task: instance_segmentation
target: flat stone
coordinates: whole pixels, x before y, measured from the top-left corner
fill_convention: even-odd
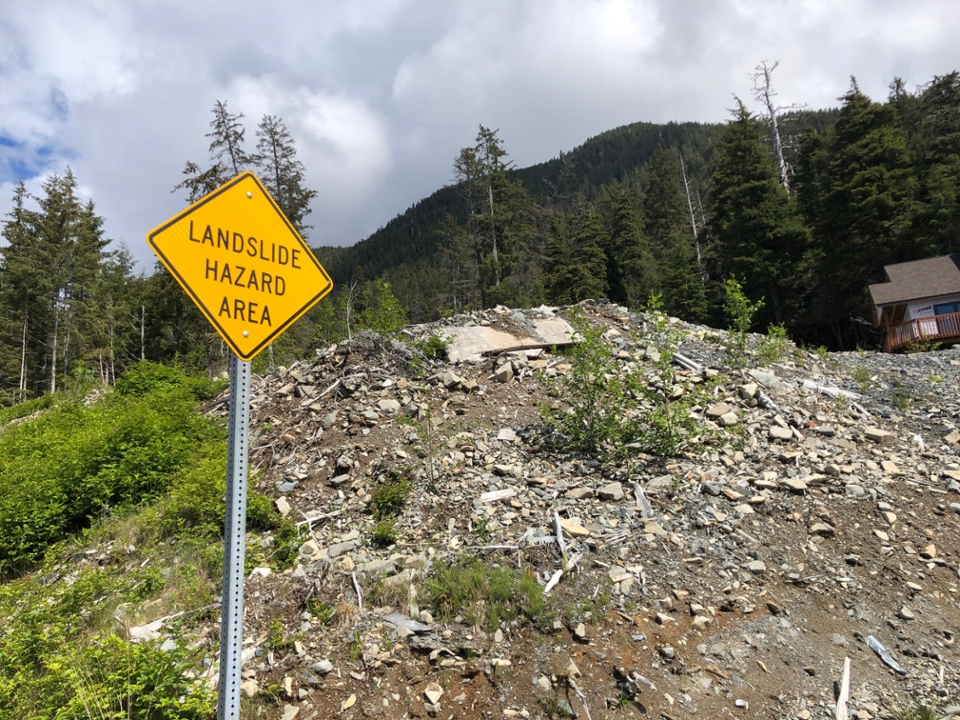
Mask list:
[[[513,379],[514,375],[512,364],[511,362],[506,362],[496,369],[492,377],[495,382],[502,383],[508,383]]]
[[[749,383],[742,385],[738,388],[738,392],[741,398],[745,400],[753,399],[756,394],[758,387],[756,383]]]
[[[320,673],[322,675],[326,675],[334,671],[334,666],[330,660],[326,659],[322,659],[313,665],[311,668],[314,672]]]
[[[712,405],[705,412],[705,416],[716,419],[734,410],[732,406],[724,402],[723,402]]]
[[[396,400],[391,398],[383,398],[378,403],[378,407],[380,411],[390,414],[398,413],[402,407],[400,403]]]
[[[877,529],[873,530],[874,535],[884,542],[889,542],[889,535],[884,531]]]
[[[755,575],[764,575],[766,572],[766,567],[764,562],[760,560],[756,560],[748,563],[747,566],[748,571]]]
[[[834,527],[826,523],[815,523],[810,527],[809,532],[812,535],[826,537],[832,537],[835,533]]]
[[[246,697],[251,698],[256,696],[259,690],[259,686],[255,680],[248,680],[241,683],[241,691]]]
[[[917,617],[910,609],[905,606],[902,606],[898,613],[898,617],[904,620],[913,620]]]
[[[575,500],[589,499],[595,496],[594,490],[592,488],[584,487],[580,487],[571,489],[564,493],[564,497]]]
[[[807,484],[802,480],[795,478],[786,478],[780,480],[780,484],[789,489],[795,491],[800,492],[808,490]]]
[[[937,557],[937,547],[933,544],[929,544],[929,545],[920,550],[919,553],[920,557],[926,559],[933,559]]]
[[[587,537],[591,535],[590,531],[581,525],[571,520],[564,518],[560,518],[560,524],[563,530],[573,537]]]
[[[439,702],[444,693],[443,687],[436,683],[431,683],[424,689],[423,693],[429,702],[435,705]]]
[[[769,427],[768,434],[771,439],[788,440],[792,439],[793,435],[790,429],[781,427],[777,425]]]
[[[328,484],[333,487],[338,487],[347,483],[350,481],[350,475],[346,474],[342,474],[333,477],[328,480]]]
[[[603,500],[608,500],[617,501],[622,499],[624,495],[622,485],[618,482],[612,482],[598,489],[599,498]]]
[[[718,420],[719,424],[724,427],[730,427],[735,425],[739,422],[739,418],[736,412],[732,411],[721,415]]]
[[[876,443],[882,443],[892,441],[894,436],[893,433],[874,427],[869,427],[864,429],[863,433],[865,438]]]
[[[278,497],[274,502],[276,509],[280,513],[282,517],[287,517],[291,511],[291,507],[289,503],[285,497]]]

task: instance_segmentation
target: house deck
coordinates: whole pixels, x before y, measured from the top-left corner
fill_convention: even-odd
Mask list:
[[[931,343],[951,344],[960,343],[960,312],[913,319],[901,324],[889,327],[884,344],[884,351],[893,352],[909,348],[912,344]]]

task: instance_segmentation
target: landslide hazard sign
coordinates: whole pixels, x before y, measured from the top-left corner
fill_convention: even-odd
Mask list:
[[[253,172],[244,172],[198,201],[148,234],[147,243],[241,360],[248,362],[330,291],[334,283]]]

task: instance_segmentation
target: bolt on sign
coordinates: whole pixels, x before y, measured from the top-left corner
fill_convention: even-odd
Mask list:
[[[153,251],[241,360],[249,361],[273,341],[333,288],[332,280],[254,173],[245,171],[148,233],[147,240]]]

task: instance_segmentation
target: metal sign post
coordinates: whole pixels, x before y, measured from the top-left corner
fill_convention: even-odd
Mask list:
[[[250,394],[250,364],[232,354],[230,371],[229,427],[226,484],[226,512],[224,532],[225,541],[223,567],[222,612],[220,642],[220,659],[218,695],[218,720],[240,720],[240,689],[242,662],[243,620],[243,594],[245,551],[245,531],[248,465],[248,437]]]
[[[243,630],[243,596],[250,390],[250,361],[333,289],[332,280],[256,175],[244,171],[150,232],[146,239],[155,254],[233,351],[230,372],[230,404],[218,713],[218,720],[239,720]]]

